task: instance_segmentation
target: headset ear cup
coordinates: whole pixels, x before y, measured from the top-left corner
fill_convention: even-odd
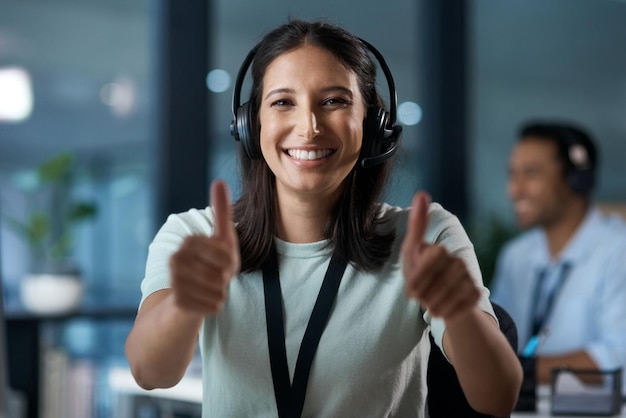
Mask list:
[[[386,151],[385,146],[385,133],[387,124],[389,119],[389,115],[384,108],[378,107],[370,107],[368,109],[366,118],[364,122],[362,148],[360,158],[368,158],[380,155]]]
[[[248,102],[246,102],[237,109],[236,126],[237,133],[236,138],[240,141],[247,156],[252,159],[257,159],[261,158],[260,150],[256,140],[252,126],[251,110]]]
[[[594,187],[595,179],[593,171],[585,169],[584,170],[578,169],[573,169],[568,175],[568,184],[571,190],[575,193],[585,196],[589,195],[593,188]]]
[[[567,146],[566,150],[568,163],[567,176],[568,187],[575,193],[585,196],[589,196],[595,185],[595,171],[589,155],[589,150],[583,139],[579,137],[577,133],[568,128],[560,128],[559,135],[555,137]]]

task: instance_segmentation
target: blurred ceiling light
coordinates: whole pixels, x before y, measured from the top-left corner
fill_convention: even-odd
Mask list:
[[[0,122],[19,122],[25,120],[31,115],[33,108],[33,95],[31,78],[29,74],[25,69],[17,67],[0,68]]]
[[[397,115],[399,122],[407,126],[417,125],[422,119],[422,109],[417,103],[408,101],[402,103],[398,106]]]
[[[209,90],[216,93],[220,93],[226,91],[230,86],[231,77],[230,77],[229,73],[224,70],[216,69],[209,72],[206,78],[206,84]]]
[[[125,76],[118,76],[113,82],[105,84],[100,90],[100,98],[103,103],[110,107],[113,114],[120,117],[128,117],[136,110],[136,86],[134,81],[131,77]]]

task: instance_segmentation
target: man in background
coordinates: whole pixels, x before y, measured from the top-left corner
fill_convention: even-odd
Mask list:
[[[492,300],[505,308],[517,324],[520,350],[537,357],[537,382],[550,383],[552,369],[565,366],[573,368],[611,370],[626,365],[626,224],[620,217],[603,215],[592,202],[591,196],[595,184],[598,159],[596,146],[588,133],[573,125],[539,121],[522,126],[510,158],[507,192],[512,202],[518,226],[526,231],[505,245],[499,256],[493,283]]]

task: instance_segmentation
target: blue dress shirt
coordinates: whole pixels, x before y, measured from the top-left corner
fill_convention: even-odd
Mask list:
[[[492,300],[505,308],[517,324],[520,353],[532,335],[533,321],[539,305],[545,302],[545,292],[557,282],[563,267],[567,265],[567,273],[554,296],[552,306],[544,320],[542,329],[545,337],[537,348],[536,355],[557,355],[580,350],[586,351],[603,370],[610,370],[620,367],[626,368],[626,224],[620,217],[603,215],[597,208],[592,208],[577,231],[556,259],[550,259],[546,236],[542,229],[536,228],[522,234],[507,244],[500,253],[492,286]],[[537,292],[537,285],[541,290]]]

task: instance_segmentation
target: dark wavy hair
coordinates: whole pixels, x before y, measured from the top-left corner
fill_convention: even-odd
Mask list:
[[[382,232],[378,230],[377,203],[389,176],[390,170],[390,159],[380,164],[367,168],[355,166],[344,181],[344,192],[335,207],[325,227],[324,234],[332,246],[356,268],[363,271],[373,272],[381,269],[390,256],[392,243],[395,238],[395,230]],[[366,46],[356,37],[340,27],[323,21],[306,22],[294,19],[269,32],[258,45],[251,68],[252,82],[249,104],[253,123],[252,141],[259,141],[260,127],[258,117],[263,87],[263,78],[268,65],[280,55],[305,45],[313,45],[329,51],[357,76],[359,88],[367,107],[384,105],[376,89],[376,67]],[[276,229],[276,200],[275,177],[264,159],[253,159],[247,156],[240,143],[238,152],[241,180],[241,194],[234,206],[234,218],[237,223],[242,262],[242,272],[248,272],[261,269],[271,250]]]

